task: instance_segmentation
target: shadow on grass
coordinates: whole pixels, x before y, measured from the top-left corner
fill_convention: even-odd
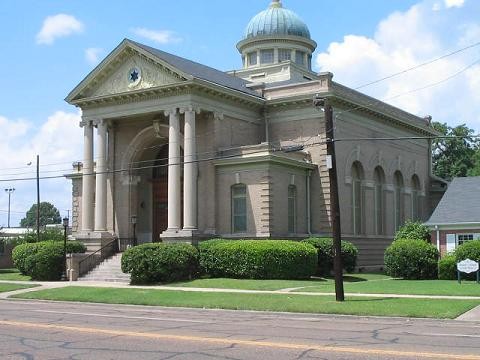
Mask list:
[[[9,274],[18,273],[20,272],[16,269],[0,269],[0,274]]]

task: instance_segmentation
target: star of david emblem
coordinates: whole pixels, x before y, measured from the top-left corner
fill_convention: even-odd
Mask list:
[[[132,82],[136,82],[138,80],[139,76],[139,72],[135,69],[133,69],[130,73],[130,81]]]

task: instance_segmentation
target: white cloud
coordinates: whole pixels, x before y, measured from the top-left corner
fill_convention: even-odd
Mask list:
[[[100,48],[89,48],[85,50],[85,58],[86,60],[89,64],[94,65],[98,64],[100,60],[100,56],[104,53],[104,50]]]
[[[465,0],[444,0],[446,8],[458,7],[458,8],[463,6],[465,2]]]
[[[180,42],[181,38],[177,37],[173,31],[167,30],[152,30],[144,28],[134,28],[130,30],[138,36],[145,38],[160,44],[166,44]]]
[[[454,18],[449,13],[435,11],[430,0],[426,0],[413,6],[405,12],[395,12],[378,24],[375,34],[372,38],[356,35],[346,35],[341,42],[331,43],[325,52],[319,54],[315,60],[320,71],[332,71],[335,75],[335,80],[348,86],[356,87],[418,65],[478,41],[480,30],[480,22],[472,16],[472,21],[462,12],[463,23]],[[415,90],[440,82],[465,68],[477,59],[478,48],[457,54],[371,86],[361,88],[360,91],[379,98],[420,116],[431,114],[435,121],[447,122],[452,125],[465,123],[472,128],[480,131],[480,65],[476,65],[447,81],[420,91]],[[464,12],[474,12],[465,8]]]
[[[84,29],[84,24],[78,20],[73,16],[66,14],[59,14],[47,17],[44,21],[42,27],[40,31],[36,36],[37,44],[44,44],[49,45],[53,44],[56,39],[61,37],[65,37],[77,33],[81,33]]]
[[[71,172],[73,161],[81,159],[83,144],[83,133],[79,125],[81,118],[80,113],[70,113],[58,111],[53,114],[40,126],[35,126],[30,122],[22,119],[16,120],[9,119],[0,116],[0,154],[0,185],[7,187],[13,187],[17,190],[12,194],[11,211],[11,226],[17,226],[20,220],[32,204],[36,202],[36,189],[34,181],[19,181],[13,179],[24,178],[36,178],[36,155],[40,155],[40,176],[62,176],[56,179],[45,179],[40,181],[40,200],[53,203],[60,211],[63,217],[67,209],[71,209],[71,183],[61,175]],[[7,220],[8,196],[0,196],[0,226],[6,226]],[[29,167],[27,163],[32,163]]]

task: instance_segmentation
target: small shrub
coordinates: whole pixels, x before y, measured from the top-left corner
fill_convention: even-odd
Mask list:
[[[468,259],[478,262],[480,262],[480,240],[472,240],[474,241],[469,241],[465,242],[457,248],[455,252],[456,259],[457,263],[463,260]]]
[[[302,241],[312,245],[317,249],[318,255],[317,275],[322,276],[330,275],[334,267],[334,263],[333,238],[310,238]],[[341,241],[341,252],[343,267],[345,271],[350,273],[355,270],[358,253],[358,249],[352,243],[345,241]]]
[[[64,246],[63,241],[46,241],[37,243],[26,243],[18,245],[12,250],[12,259],[15,267],[24,275],[31,276],[33,280],[49,281],[60,280],[63,270],[63,252]],[[67,253],[84,253],[87,249],[82,243],[75,241],[67,241]]]
[[[454,254],[449,254],[447,255],[446,255],[439,261],[438,266],[438,278],[441,280],[455,280],[457,277],[457,270],[456,265],[457,263],[456,258]]]
[[[190,244],[175,244],[153,243],[142,245],[128,249],[122,256],[121,264],[123,273],[131,273],[131,282],[134,284],[147,284],[163,282],[171,282],[190,279],[197,275],[198,271],[198,250]]]
[[[297,279],[308,278],[316,272],[317,256],[315,248],[308,244],[291,241],[279,240],[220,240],[206,241],[200,244],[200,263],[203,271],[213,277],[264,279]]]
[[[396,232],[394,240],[404,239],[413,240],[423,240],[427,242],[431,242],[430,229],[426,226],[420,222],[407,221],[400,229]]]
[[[387,274],[394,277],[398,277],[406,279],[436,279],[438,271],[438,251],[436,247],[422,240],[415,240],[401,239],[393,242],[386,250],[384,259]]]

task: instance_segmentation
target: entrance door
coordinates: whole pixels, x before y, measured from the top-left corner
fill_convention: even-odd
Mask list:
[[[167,229],[168,225],[168,178],[161,178],[159,179],[153,179],[152,183],[153,201],[153,231],[152,235],[153,237],[152,242],[160,242],[160,234]]]

